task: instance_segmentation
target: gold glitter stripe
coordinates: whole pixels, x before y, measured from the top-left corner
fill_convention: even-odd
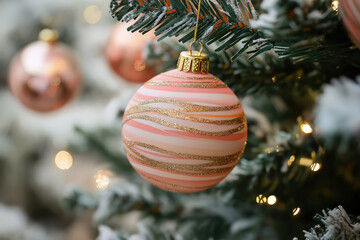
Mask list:
[[[207,84],[193,84],[181,83],[177,83],[162,81],[161,82],[153,81],[149,80],[151,81],[146,82],[145,85],[154,86],[165,86],[180,87],[197,88],[227,88],[227,86],[223,84],[217,84],[213,83]]]
[[[219,174],[231,171],[231,170],[234,166],[218,169],[208,169],[204,167],[209,167],[216,166],[214,163],[209,163],[205,165],[209,165],[211,164],[211,166],[203,166],[206,164],[192,165],[188,165],[171,163],[161,162],[151,158],[147,157],[135,150],[131,148],[129,148],[135,155],[126,150],[127,155],[139,162],[139,163],[159,169],[165,170],[176,173],[187,175],[201,176],[213,174]],[[186,171],[196,171],[194,172],[188,172]]]
[[[207,81],[190,81],[192,80],[186,81],[180,81],[182,80],[177,81],[173,80],[175,81],[168,81],[166,82],[177,83],[192,83],[196,84],[203,83],[212,83],[219,84],[219,80]],[[150,80],[153,82],[163,82],[160,80]]]
[[[191,77],[181,76],[173,74],[167,73],[161,73],[161,75],[163,75],[177,78],[184,79],[200,80],[209,80],[209,79],[213,80],[217,79],[215,80],[221,80],[214,76],[212,77]]]
[[[138,146],[156,152],[169,155],[170,156],[182,158],[186,161],[189,160],[205,160],[214,162],[216,165],[227,164],[239,160],[245,149],[245,143],[242,149],[238,152],[233,154],[221,156],[210,156],[198,155],[182,153],[178,153],[173,151],[166,150],[153,145],[148,144],[134,141],[129,141],[125,139],[123,139],[124,144],[129,148],[131,148],[134,146]]]
[[[197,189],[201,189],[206,188],[204,189],[212,187],[214,185],[211,185],[199,187],[182,186],[177,184],[167,182],[159,180],[160,179],[156,179],[146,174],[138,172],[139,174],[139,175],[143,176],[143,177],[154,181],[165,185],[171,186],[175,188],[180,188]]]
[[[169,121],[145,115],[130,115],[132,116],[127,116],[125,121],[122,123],[124,124],[129,121],[133,119],[138,119],[147,120],[158,124],[164,126],[184,131],[202,135],[209,136],[227,136],[232,134],[243,130],[246,126],[246,122],[243,122],[237,127],[229,130],[217,132],[213,132],[201,130],[185,126]]]
[[[204,123],[218,125],[229,125],[242,124],[245,120],[246,122],[245,116],[234,118],[230,120],[213,120],[205,118],[199,118],[182,114],[183,110],[181,109],[169,109],[159,108],[144,106],[140,106],[136,105],[127,110],[126,114],[128,115],[136,113],[141,113],[154,112],[159,113],[166,116],[172,117],[178,119],[186,120],[194,122]]]
[[[153,98],[155,99],[146,100],[139,103],[133,106],[140,105],[145,105],[153,103],[165,103],[172,104],[177,106],[184,107],[183,110],[185,112],[202,112],[223,111],[227,111],[236,109],[241,107],[240,103],[234,105],[228,106],[207,106],[190,103],[183,101],[175,99],[163,98]]]

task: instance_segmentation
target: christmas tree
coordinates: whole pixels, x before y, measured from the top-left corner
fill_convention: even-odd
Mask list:
[[[159,74],[175,68],[180,52],[189,50],[189,45],[195,38],[194,49],[201,41],[210,60],[209,72],[226,83],[240,100],[245,113],[247,124],[247,144],[242,157],[226,178],[216,185],[204,191],[188,194],[165,191],[154,186],[140,177],[131,166],[128,145],[122,146],[127,140],[121,133],[129,112],[126,106],[135,91],[122,91],[121,96],[113,99],[108,106],[112,121],[106,125],[87,126],[81,122],[76,124],[74,138],[67,143],[67,150],[77,156],[90,156],[106,163],[109,169],[97,172],[95,178],[98,191],[75,187],[65,198],[65,207],[80,215],[86,210],[93,210],[92,220],[98,231],[98,240],[143,239],[308,239],[360,239],[360,173],[360,38],[360,0],[265,0],[261,1],[241,0],[112,0],[110,4],[111,16],[122,22],[130,22],[128,32],[154,33],[158,41],[148,41],[144,46],[143,53],[144,65],[154,67]],[[88,85],[89,95],[94,95],[98,98],[108,99],[111,91],[95,91],[96,87]],[[156,112],[166,120],[169,113],[151,108],[151,113]],[[84,106],[90,104],[83,98]],[[27,149],[37,148],[28,144]],[[216,128],[204,130],[215,132]]]

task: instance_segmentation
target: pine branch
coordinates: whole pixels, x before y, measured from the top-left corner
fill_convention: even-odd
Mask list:
[[[276,51],[282,59],[288,58],[292,59],[295,63],[316,62],[322,62],[323,64],[344,65],[353,65],[360,69],[360,51],[356,48],[348,37],[342,22],[339,19],[337,10],[332,9],[332,0],[303,1],[291,0],[265,0],[261,5],[264,12],[259,18],[253,22],[252,26],[263,32],[266,39],[264,40],[267,44],[270,41]]]
[[[76,188],[71,191],[71,192],[64,200],[64,204],[66,208],[71,210],[73,211],[80,212],[89,209],[93,209],[97,207],[98,203],[98,201],[94,195],[81,189]]]
[[[272,51],[265,52],[259,56],[255,57],[252,61],[248,61],[248,56],[245,54],[239,56],[234,60],[231,59],[231,54],[236,52],[240,49],[235,45],[229,53],[225,52],[217,53],[206,47],[204,51],[210,56],[210,72],[225,82],[234,91],[237,96],[242,97],[254,94],[265,93],[271,95],[281,95],[285,96],[289,93],[295,92],[300,95],[307,95],[312,91],[320,89],[323,83],[329,82],[331,78],[341,73],[342,68],[334,69],[330,69],[326,68],[326,72],[321,66],[310,63],[301,63],[295,64],[288,60],[282,60]],[[165,41],[158,43],[149,43],[146,47],[145,54],[145,58],[148,63],[159,67],[158,72],[163,72],[175,68],[179,52],[188,50],[184,46],[173,41]]]
[[[115,171],[121,174],[131,176],[134,172],[126,157],[122,152],[114,151],[108,146],[109,142],[102,141],[105,138],[110,139],[108,135],[104,137],[103,133],[96,133],[85,130],[80,127],[75,127],[76,132],[80,134],[84,139],[86,144],[85,148],[89,151],[93,151],[97,152],[102,156],[104,160],[110,163],[114,167]],[[78,148],[73,145],[72,148]]]
[[[138,20],[128,29],[133,32],[136,31],[146,33],[155,28],[155,35],[160,36],[159,41],[167,37],[178,36],[182,36],[179,41],[185,43],[193,40],[196,21],[196,9],[198,2],[197,0],[173,0],[169,1],[153,0],[112,0],[110,5],[113,17],[120,21],[129,21],[136,18]],[[254,44],[258,47],[254,55],[258,54],[270,47],[266,45],[260,47],[253,41],[259,38],[263,38],[262,33],[255,30],[250,27],[250,21],[257,18],[257,14],[250,0],[243,1],[203,0],[200,14],[200,18],[198,32],[198,41],[202,41],[208,45],[217,41],[221,43],[214,51],[225,51],[241,41],[243,46],[233,57],[234,59]]]
[[[318,214],[313,218],[320,224],[313,227],[309,232],[304,230],[306,240],[329,240],[333,239],[342,240],[360,240],[360,218],[350,217],[346,212],[342,206],[340,206],[332,210],[323,211],[323,215]]]

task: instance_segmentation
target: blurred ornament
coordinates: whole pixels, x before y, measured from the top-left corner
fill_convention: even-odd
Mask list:
[[[151,32],[144,35],[138,32],[132,33],[126,30],[132,23],[120,23],[122,22],[116,24],[112,32],[106,47],[106,56],[109,63],[111,67],[116,73],[118,75],[128,81],[137,83],[144,82],[155,76],[155,68],[148,66],[143,58],[143,54],[145,46],[147,42],[155,39],[155,35]]]
[[[147,82],[136,93],[131,100],[124,114],[122,132],[124,146],[130,163],[141,176],[149,182],[162,189],[174,192],[189,193],[202,191],[217,184],[229,174],[241,157],[245,148],[247,136],[247,124],[243,109],[238,99],[229,87],[216,77],[208,73],[209,67],[209,56],[200,52],[181,52],[178,64],[178,68],[158,75]]]
[[[70,101],[73,96],[78,92],[81,86],[81,77],[79,68],[71,50],[66,46],[60,43],[56,42],[58,36],[56,31],[48,29],[43,29],[39,35],[40,41],[34,42],[25,47],[19,54],[15,56],[10,66],[8,77],[8,85],[13,95],[21,101],[24,105],[33,110],[41,112],[46,112],[55,110],[63,106]]]
[[[346,26],[349,36],[357,47],[360,48],[360,0],[339,0],[340,4],[339,9],[345,26]]]

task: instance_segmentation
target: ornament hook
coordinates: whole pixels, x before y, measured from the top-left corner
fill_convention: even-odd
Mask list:
[[[194,41],[190,43],[189,50],[189,55],[192,56],[192,50],[191,49],[193,44],[197,42],[195,41]],[[200,49],[199,56],[201,56],[203,49],[203,43],[200,41],[199,43],[201,47]]]

